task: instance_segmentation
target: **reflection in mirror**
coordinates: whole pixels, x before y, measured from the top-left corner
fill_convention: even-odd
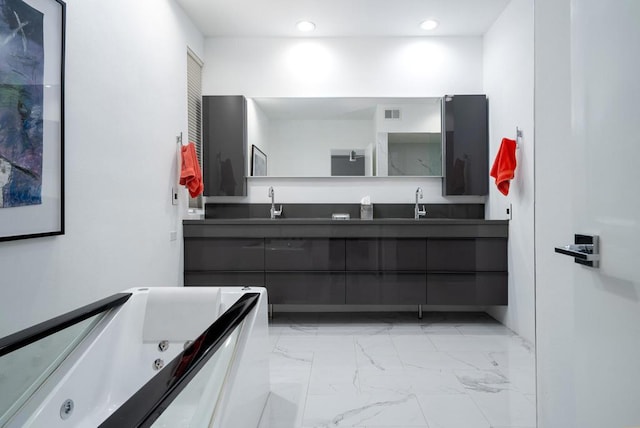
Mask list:
[[[442,176],[442,140],[441,133],[388,133],[388,176]]]
[[[267,175],[273,177],[381,176],[442,176],[441,98],[248,98],[248,146],[254,145],[267,155],[268,161]]]
[[[331,176],[371,176],[371,167],[369,163],[365,164],[365,158],[370,160],[370,156],[366,156],[365,151],[360,149],[354,150],[347,150],[331,149]],[[367,168],[369,173],[366,172]]]

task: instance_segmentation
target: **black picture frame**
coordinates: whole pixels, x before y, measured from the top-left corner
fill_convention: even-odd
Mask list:
[[[0,49],[5,50],[3,57],[11,59],[0,64],[1,81],[10,81],[11,85],[2,85],[0,97],[13,97],[16,102],[4,103],[0,108],[0,115],[4,118],[10,117],[14,129],[0,131],[0,241],[7,241],[58,235],[64,235],[64,73],[66,4],[60,0],[5,0],[5,7],[0,12],[0,21],[3,26],[10,29],[12,35]],[[28,64],[30,73],[21,73],[22,64]]]
[[[260,150],[256,145],[252,145],[251,168],[251,176],[267,176],[267,157],[265,153]]]

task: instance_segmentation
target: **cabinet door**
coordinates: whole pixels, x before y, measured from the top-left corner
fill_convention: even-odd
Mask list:
[[[270,271],[343,271],[345,267],[345,239],[305,238],[293,238],[289,239],[266,239],[265,244],[265,269]]]
[[[346,304],[422,304],[426,303],[426,274],[420,273],[382,272],[362,272],[358,273],[348,272],[346,275]]]
[[[246,99],[242,96],[203,96],[202,101],[203,147],[203,170],[204,196],[246,196],[246,132]]]
[[[504,273],[478,273],[456,274],[427,274],[427,304],[442,305],[504,305],[508,304],[508,276],[506,272]]]
[[[427,242],[427,271],[454,272],[497,271],[507,271],[507,240],[502,238],[445,239],[435,239],[429,238]]]
[[[184,271],[257,271],[264,270],[264,239],[260,238],[242,239],[238,238],[220,239],[192,239],[185,239],[184,258]]]
[[[184,285],[187,286],[264,286],[265,283],[264,272],[237,272],[185,272],[184,277]]]
[[[488,135],[488,123],[487,100],[485,95],[457,95],[445,97],[443,117],[445,161],[445,167],[443,183],[443,195],[487,195],[489,182]]]
[[[345,276],[344,272],[267,272],[266,275],[266,287],[268,291],[269,304],[345,304]]]
[[[346,271],[376,271],[380,270],[391,271],[424,271],[426,268],[426,244],[425,239],[402,239],[383,238],[379,239],[346,239]]]

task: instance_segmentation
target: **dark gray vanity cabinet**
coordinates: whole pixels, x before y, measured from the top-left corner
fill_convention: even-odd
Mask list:
[[[346,277],[346,304],[426,304],[426,274],[417,272],[379,272],[347,272]]]
[[[450,273],[446,274],[429,273],[427,276],[427,303],[433,305],[508,305],[508,276],[506,272],[488,272],[480,273],[468,272],[464,273],[460,272],[454,274]]]
[[[488,113],[488,103],[485,95],[455,95],[453,96],[445,96],[443,106],[444,152],[443,195],[488,195],[489,175]]]
[[[196,238],[185,240],[184,253],[184,278],[185,286],[225,286],[235,285],[264,286],[265,282],[264,273],[264,238],[222,238],[218,239]]]
[[[305,238],[266,238],[265,243],[265,281],[269,296],[269,302],[273,304],[345,304],[345,239]]]
[[[246,147],[247,143],[246,100],[244,96],[202,96],[203,149],[203,172],[204,196],[246,196]]]
[[[446,239],[437,239],[429,238],[427,242],[427,304],[442,305],[504,305],[508,304],[507,240],[502,238]]]
[[[458,238],[454,239],[448,238],[428,238],[427,243],[427,270],[431,272],[443,271],[448,272],[507,272],[507,240],[500,238]]]
[[[366,239],[346,239],[346,304],[426,304],[426,239],[364,238]]]
[[[408,238],[357,238],[346,240],[346,270],[351,271],[426,271],[426,241],[423,237],[414,239]]]
[[[368,304],[391,305],[464,305],[477,306],[506,305],[508,301],[508,271],[507,262],[508,222],[476,219],[415,221],[409,220],[331,221],[333,220],[245,220],[184,220],[184,286],[227,286],[248,285],[267,287],[270,304],[353,305]]]
[[[270,304],[345,304],[345,276],[344,272],[333,272],[303,271],[297,272],[292,271],[288,272],[266,272],[266,287],[268,291],[268,299]]]

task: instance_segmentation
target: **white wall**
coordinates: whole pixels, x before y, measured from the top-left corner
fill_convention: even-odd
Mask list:
[[[0,337],[131,286],[175,286],[181,284],[181,216],[185,206],[184,197],[180,206],[171,206],[170,190],[177,180],[177,135],[187,130],[186,110],[186,58],[187,46],[202,56],[204,40],[172,0],[108,1],[67,0],[65,155],[66,201],[66,232],[64,236],[0,243]],[[170,231],[178,232],[177,240],[170,241]]]
[[[317,96],[328,97],[351,96],[377,97],[390,96],[422,97],[441,96],[447,93],[480,93],[482,89],[482,39],[478,37],[415,38],[206,38],[205,43],[203,94],[240,94],[252,97],[310,97]]]
[[[346,203],[359,203],[363,196],[371,196],[371,203],[396,203],[411,204],[415,203],[415,193],[417,187],[422,187],[425,196],[419,203],[484,203],[486,197],[478,196],[461,196],[445,198],[441,196],[441,178],[425,177],[338,177],[311,178],[307,177],[293,178],[254,177],[247,179],[250,190],[248,196],[241,202],[260,203],[271,203],[267,195],[269,186],[273,186],[275,191],[275,200],[277,204],[284,203],[286,208],[286,203],[314,203],[323,202]],[[226,197],[212,199],[216,202],[238,202],[238,199]]]
[[[509,219],[505,209],[511,206],[511,220],[509,224],[509,245],[508,250],[509,268],[509,304],[505,307],[494,307],[489,313],[510,328],[528,340],[534,343],[535,333],[534,233],[534,115],[533,109],[534,79],[533,0],[512,0],[484,38],[484,85],[489,101],[489,120],[490,166],[492,165],[503,137],[516,139],[516,126],[524,131],[517,154],[517,168],[507,197],[497,190],[494,179],[490,178],[490,193],[486,207],[486,219]]]
[[[482,37],[417,38],[342,38],[338,39],[254,38],[206,38],[205,43],[203,94],[240,94],[251,97],[440,97],[446,94],[483,94]],[[267,187],[274,186],[278,202],[359,202],[362,196],[371,194],[373,203],[384,202],[411,203],[416,186],[423,187],[426,202],[463,201],[473,203],[484,202],[484,198],[442,198],[441,193],[441,179],[368,179],[338,178],[314,180],[310,179],[295,180],[272,178],[249,178],[246,198],[208,198],[208,201],[266,202]]]

